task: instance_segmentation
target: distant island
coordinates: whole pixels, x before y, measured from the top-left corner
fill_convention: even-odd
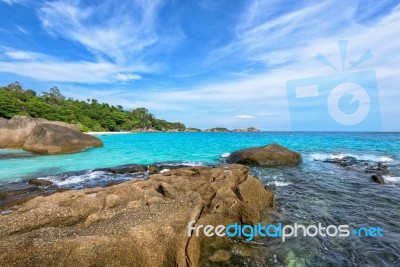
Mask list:
[[[211,128],[204,131],[207,132],[260,132],[260,130],[253,127],[246,128],[242,128],[230,130],[226,128],[222,127],[217,127],[215,128]]]
[[[169,122],[165,120],[156,118],[146,108],[142,107],[131,110],[126,110],[120,105],[113,106],[106,103],[100,103],[95,99],[88,99],[85,101],[64,97],[57,87],[51,87],[49,91],[38,94],[33,90],[29,89],[24,89],[19,82],[15,82],[0,88],[0,118],[10,119],[15,116],[26,116],[34,118],[41,118],[53,121],[60,121],[76,125],[83,132],[185,132],[202,132],[203,130],[196,128],[191,128],[180,122]],[[205,132],[257,132],[261,131],[253,127],[230,130],[222,127],[218,127],[205,130]]]

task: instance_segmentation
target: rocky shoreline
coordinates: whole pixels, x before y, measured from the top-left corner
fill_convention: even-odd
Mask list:
[[[187,231],[187,222],[194,220],[196,225],[226,225],[238,222],[244,224],[255,224],[268,217],[263,217],[263,212],[274,209],[274,195],[270,189],[264,187],[258,179],[248,174],[248,166],[233,164],[219,166],[214,168],[204,167],[187,167],[151,175],[145,180],[134,180],[103,188],[95,188],[60,192],[47,196],[38,196],[22,204],[11,206],[0,218],[0,262],[6,266],[18,266],[47,265],[51,262],[61,266],[69,266],[78,264],[82,266],[101,266],[105,265],[120,266],[196,266],[218,262],[230,263],[231,257],[229,247],[235,244],[227,237],[207,238],[203,235],[189,237]]]
[[[228,158],[221,159],[221,163],[230,164],[258,165],[263,166],[283,166],[296,165],[301,162],[301,154],[287,149],[277,144],[271,144],[264,147],[254,147],[232,152]],[[0,210],[11,206],[15,204],[21,204],[37,196],[48,195],[57,192],[75,188],[59,187],[51,181],[39,178],[32,178],[22,181],[0,185]],[[124,182],[128,179],[147,179],[150,175],[157,174],[172,170],[189,167],[186,165],[171,165],[160,163],[149,164],[151,165],[130,164],[112,167],[89,170],[93,173],[100,172],[110,176],[116,177],[104,182],[96,182],[94,186],[108,186]],[[66,173],[66,177],[71,176],[84,175],[85,171]],[[83,185],[83,188],[94,187],[91,185]],[[128,178],[117,179],[127,174]],[[61,177],[60,180],[66,179]]]
[[[277,144],[271,144],[261,147],[253,147],[235,151],[221,161],[226,163],[218,166],[193,166],[157,164],[145,165],[130,164],[116,167],[95,169],[90,171],[125,177],[125,180],[108,180],[107,184],[96,183],[95,187],[89,186],[79,190],[58,186],[50,180],[34,179],[0,185],[0,266],[46,266],[50,263],[60,266],[68,266],[75,264],[87,266],[235,266],[239,263],[255,260],[244,241],[240,238],[194,236],[188,236],[188,223],[193,220],[195,226],[204,225],[255,224],[259,222],[266,223],[274,216],[275,196],[268,185],[264,186],[257,177],[249,175],[249,167],[240,164],[265,167],[298,165],[303,159],[300,154]],[[388,166],[383,163],[371,164],[352,157],[338,157],[321,161],[360,173],[372,175],[371,180],[380,184],[383,180],[382,175],[390,174]]]
[[[44,265],[55,262],[59,266],[69,266],[73,264],[84,266],[100,266],[105,265],[124,266],[199,266],[221,264],[233,264],[239,258],[252,258],[251,254],[240,252],[243,248],[230,238],[217,236],[207,237],[201,232],[199,236],[188,234],[188,223],[193,221],[193,226],[243,224],[253,225],[269,221],[268,213],[275,208],[275,196],[269,187],[264,186],[257,178],[249,175],[249,167],[237,164],[225,164],[213,167],[200,166],[196,167],[153,165],[133,165],[92,170],[110,174],[132,176],[130,180],[106,185],[102,187],[87,188],[76,190],[58,187],[50,181],[42,179],[31,179],[24,182],[10,183],[0,187],[0,262],[8,266],[19,266]],[[296,153],[281,147],[272,146],[278,157],[286,156],[280,152]],[[132,179],[136,173],[145,173],[142,179]]]
[[[72,189],[67,187],[59,187],[51,181],[40,178],[32,178],[3,184],[0,184],[0,212],[7,210],[10,207],[24,203],[37,196],[44,196]],[[166,170],[173,170],[188,167],[184,165],[173,165],[153,164],[149,165],[130,164],[107,168],[102,168],[91,170],[93,172],[103,172],[112,175],[130,175],[133,180],[136,174],[142,174],[140,179],[147,179],[150,175],[159,173]],[[124,182],[127,180],[126,179],[122,180],[109,181],[104,183],[97,182],[94,186],[97,187],[106,187]],[[75,172],[71,172],[60,174],[66,176],[81,175],[88,171],[79,171]],[[89,188],[93,186],[84,186],[84,188]]]

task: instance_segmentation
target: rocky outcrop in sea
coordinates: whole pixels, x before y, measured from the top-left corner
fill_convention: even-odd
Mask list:
[[[280,145],[276,144],[270,144],[263,147],[258,147],[248,148],[236,151],[230,154],[226,159],[226,163],[235,163],[249,165],[274,166],[296,165],[300,163],[302,159],[300,154],[298,152],[292,151]]]
[[[360,160],[354,157],[350,156],[341,157],[328,159],[323,160],[323,162],[330,163],[337,165],[346,169],[352,170],[360,173],[364,173],[371,174],[370,179],[373,182],[380,184],[385,184],[385,180],[384,176],[391,175],[390,171],[387,165],[383,162],[369,162],[364,160]]]
[[[254,127],[245,128],[241,128],[230,130],[226,128],[222,127],[218,127],[214,128],[206,129],[205,132],[260,132],[260,130]]]
[[[260,132],[260,130],[254,127],[250,127],[248,128],[240,128],[232,130],[232,132]]]
[[[22,149],[39,154],[53,154],[72,153],[79,152],[89,147],[100,147],[104,145],[101,140],[93,136],[85,134],[80,132],[79,128],[73,125],[62,122],[49,121],[44,119],[40,119],[21,116],[16,116],[9,120],[0,118],[0,149]]]

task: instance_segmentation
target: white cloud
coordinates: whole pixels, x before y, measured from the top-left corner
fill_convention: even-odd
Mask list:
[[[95,5],[72,0],[70,1],[49,1],[36,3],[37,13],[43,27],[55,38],[62,38],[80,45],[87,49],[91,54],[93,59],[78,60],[64,59],[64,55],[51,56],[29,51],[17,50],[1,47],[6,57],[0,56],[0,72],[8,72],[42,81],[92,83],[109,83],[116,82],[127,83],[143,78],[137,73],[157,73],[163,68],[162,63],[147,59],[147,50],[160,43],[164,52],[168,51],[181,37],[181,33],[177,31],[167,36],[158,36],[157,14],[162,1],[128,1],[123,3],[107,0]],[[30,34],[22,26],[16,26],[18,31],[25,34]],[[27,2],[22,0],[7,0],[8,4]]]
[[[154,44],[159,40],[155,28],[155,24],[157,12],[160,5],[160,1],[142,1],[122,2],[105,1],[100,5],[79,5],[79,2],[73,2],[57,1],[55,2],[47,2],[38,10],[38,15],[44,27],[51,33],[55,35],[80,44],[92,51],[113,61],[118,64],[126,64],[131,59],[140,57],[139,53],[148,47]]]
[[[1,1],[9,5],[18,4],[22,4],[22,5],[26,4],[30,2],[32,2],[32,0],[0,0]]]
[[[35,60],[48,58],[47,56],[43,54],[25,51],[18,51],[13,50],[9,51],[6,51],[4,54],[8,56],[9,58],[17,60],[31,60],[31,61]]]
[[[132,73],[132,69],[139,70],[144,70],[147,68],[139,65],[133,66],[131,70],[127,68],[123,68],[108,62],[90,62],[86,61],[72,62],[60,61],[50,58],[50,60],[41,54],[19,51],[12,52],[6,52],[6,54],[19,62],[0,61],[0,72],[12,73],[42,81],[60,82],[83,83],[93,84],[98,83],[127,82],[130,81],[140,79],[139,75]]]
[[[87,61],[64,61],[41,53],[19,50],[14,50],[9,47],[0,47],[0,72],[12,73],[42,81],[60,82],[87,83],[91,84],[96,83],[105,83],[120,82],[125,83],[136,80],[141,79],[141,76],[133,72],[136,71],[148,72],[148,66],[137,64],[132,64],[128,67],[119,66],[119,65],[105,61],[97,61],[93,62]],[[1,57],[1,49],[6,57]]]
[[[18,25],[16,27],[18,31],[26,35],[27,35],[31,34],[23,27]]]
[[[131,90],[112,90],[113,94],[103,96],[99,91],[81,90],[76,92],[76,97],[99,96],[99,100],[131,107],[144,106],[177,121],[183,119],[189,125],[200,127],[218,126],[241,127],[240,123],[247,123],[250,118],[254,127],[269,130],[290,130],[290,120],[286,86],[287,80],[325,75],[337,74],[315,60],[315,55],[320,51],[336,66],[341,66],[337,40],[344,39],[349,40],[347,67],[369,49],[373,52],[373,58],[352,71],[371,69],[376,71],[378,82],[383,126],[385,130],[398,129],[397,118],[400,114],[398,82],[400,55],[398,51],[400,44],[400,8],[396,8],[389,14],[366,25],[359,24],[355,16],[356,3],[347,1],[316,1],[287,12],[275,12],[280,6],[277,0],[255,0],[245,11],[237,26],[233,26],[236,36],[232,42],[210,52],[209,57],[197,63],[200,69],[187,69],[191,73],[206,73],[227,65],[236,65],[241,73],[232,73],[228,81],[221,81],[185,88],[145,88],[130,88]],[[93,61],[68,62],[27,51],[5,51],[7,56],[15,62],[0,61],[0,71],[13,73],[45,81],[93,83],[127,82],[141,79],[141,72],[153,72],[157,68],[145,60],[146,51],[163,42],[157,28],[157,14],[161,3],[157,1],[134,1],[132,5],[128,3],[115,6],[108,0],[97,6],[80,6],[77,1],[47,2],[38,13],[44,27],[56,37],[72,41],[87,48],[95,55]],[[248,62],[265,66],[265,70],[257,75],[248,75]]]
[[[7,72],[44,81],[70,82],[87,83],[109,82],[109,78],[116,70],[116,66],[109,63],[76,62],[72,63],[64,62],[22,62],[18,63],[10,62],[0,62],[0,72]]]
[[[372,50],[373,58],[351,71],[376,70],[383,126],[384,130],[398,130],[397,118],[400,114],[400,107],[397,103],[400,97],[398,89],[398,67],[400,60],[398,49],[400,41],[396,36],[400,35],[400,8],[396,8],[391,13],[367,26],[354,23],[350,20],[348,25],[341,32],[337,32],[328,37],[323,33],[319,39],[316,33],[313,38],[300,46],[296,45],[287,51],[286,46],[274,52],[278,61],[291,61],[291,64],[267,71],[263,74],[246,76],[234,81],[214,83],[185,90],[152,91],[145,94],[123,94],[120,98],[133,99],[144,106],[149,105],[160,112],[173,111],[185,110],[187,121],[197,122],[199,128],[208,125],[224,125],[234,127],[238,126],[237,121],[232,119],[232,114],[254,114],[254,127],[270,130],[291,130],[286,84],[287,80],[326,75],[333,75],[338,74],[314,59],[318,51],[325,55],[340,69],[340,57],[337,40],[349,39],[346,70],[348,71],[349,63],[354,62],[368,49]],[[257,53],[253,53],[251,57],[262,56],[268,59],[267,52],[262,49]],[[307,20],[307,13],[300,18],[293,20],[293,24],[301,23],[301,20]],[[307,32],[303,27],[298,34],[304,36]],[[242,49],[236,42],[235,49]],[[260,40],[266,36],[259,36]]]
[[[140,75],[133,73],[118,73],[113,77],[118,81],[123,82],[125,83],[134,80],[138,80],[142,78]]]
[[[248,115],[244,114],[242,115],[236,115],[235,118],[242,119],[253,119],[256,117],[252,115]]]

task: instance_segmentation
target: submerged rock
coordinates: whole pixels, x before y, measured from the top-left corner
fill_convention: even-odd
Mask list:
[[[326,159],[322,162],[328,163],[332,163],[352,171],[356,171],[362,173],[368,173],[371,181],[376,183],[383,184],[385,183],[385,178],[384,180],[383,175],[389,175],[390,171],[388,167],[385,163],[381,162],[372,162],[364,160],[360,160],[355,157],[347,156],[339,158]]]
[[[359,162],[355,157],[348,156],[343,157],[328,159],[323,160],[323,162],[328,163],[332,163],[338,165],[342,167],[349,167],[354,166],[360,163]]]
[[[82,266],[199,266],[201,255],[216,255],[210,261],[230,260],[225,252],[230,250],[227,244],[235,245],[226,237],[207,238],[202,233],[198,238],[194,235],[188,237],[188,223],[194,219],[194,225],[228,225],[233,223],[256,224],[261,220],[261,212],[274,208],[274,195],[269,189],[265,189],[258,179],[249,175],[247,167],[234,164],[215,168],[201,167],[191,167],[174,170],[161,174],[152,175],[146,180],[139,181],[133,180],[109,187],[67,191],[56,193],[46,197],[39,196],[21,205],[12,207],[13,213],[0,217],[0,262],[5,266],[46,266],[50,265],[65,266],[77,265]],[[226,250],[221,254],[220,249]]]
[[[388,166],[381,162],[380,162],[376,165],[367,166],[365,169],[365,172],[370,173],[376,173],[381,175],[385,175],[390,174],[390,172],[388,168]]]
[[[51,154],[72,153],[81,151],[88,147],[99,147],[103,145],[102,141],[97,138],[80,132],[79,128],[73,125],[62,122],[54,122],[43,119],[39,119],[21,116],[17,116],[9,120],[0,119],[0,148],[9,148],[13,149],[18,148],[22,148],[28,151],[40,154]]]
[[[48,186],[54,184],[50,181],[42,179],[34,178],[28,180],[28,184],[40,186]]]
[[[148,168],[146,165],[130,164],[129,165],[125,165],[116,167],[107,168],[95,169],[95,171],[102,171],[111,173],[116,174],[125,174],[141,172],[145,172],[149,169]]]
[[[106,172],[114,174],[128,174],[143,173],[145,172],[151,175],[152,174],[162,173],[166,171],[167,170],[184,168],[190,166],[181,164],[177,165],[171,165],[159,163],[155,163],[155,164],[148,165],[138,164],[129,164],[106,168],[94,169],[94,171],[99,171]]]
[[[21,182],[14,182],[0,185],[0,209],[4,209],[10,206],[23,203],[40,194],[39,187]]]
[[[301,162],[301,155],[282,146],[277,144],[270,144],[263,147],[256,147],[244,149],[231,153],[229,157],[225,158],[227,163],[233,163],[253,165],[274,166],[296,165]]]
[[[16,153],[13,151],[9,152],[11,153],[1,153],[0,156],[0,160],[5,159],[10,159],[27,158],[31,158],[36,156],[35,154],[28,152],[24,152]]]
[[[371,180],[376,183],[383,184],[385,183],[385,181],[382,175],[380,174],[375,174],[371,176]]]

